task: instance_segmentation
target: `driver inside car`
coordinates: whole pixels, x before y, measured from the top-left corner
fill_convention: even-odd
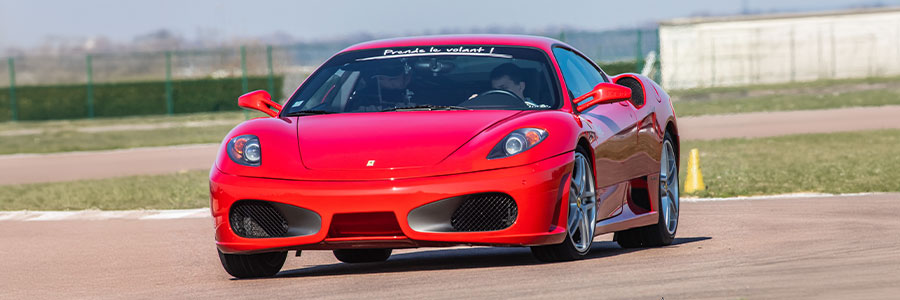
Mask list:
[[[360,85],[360,91],[354,92],[347,107],[351,107],[350,111],[364,112],[365,111],[379,111],[385,108],[396,106],[405,106],[412,105],[412,100],[414,93],[408,88],[412,80],[412,74],[404,68],[403,64],[398,64],[380,68],[375,71],[376,74],[370,77],[375,84],[367,85],[364,80]]]
[[[491,85],[492,89],[509,91],[525,102],[525,103],[529,108],[550,107],[546,105],[539,105],[535,103],[529,98],[524,96],[524,92],[526,87],[526,83],[524,79],[525,70],[512,63],[504,63],[494,68],[490,75]],[[479,94],[474,94],[469,99],[475,98]]]

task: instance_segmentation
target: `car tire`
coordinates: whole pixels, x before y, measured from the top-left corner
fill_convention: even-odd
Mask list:
[[[584,257],[589,252],[579,253],[572,244],[571,238],[567,235],[563,243],[554,245],[534,246],[531,247],[532,254],[537,260],[545,262],[557,262],[578,260]]]
[[[237,278],[248,278],[271,277],[278,273],[286,260],[287,252],[277,252],[254,254],[226,254],[218,250],[218,255],[223,266],[227,273]]]
[[[671,135],[667,132],[663,144],[663,149],[664,153],[661,160],[665,160],[668,165],[668,169],[675,168],[667,176],[663,176],[663,166],[660,173],[661,183],[659,199],[659,210],[657,223],[652,225],[616,232],[613,239],[623,248],[650,247],[656,247],[669,245],[673,242],[678,223],[678,213],[680,206],[678,195],[679,184],[677,176],[678,172],[677,157],[674,156],[673,139]],[[674,203],[674,207],[670,207],[669,211],[664,213],[664,206],[668,204]],[[671,218],[674,218],[674,223],[669,222]],[[667,197],[665,201],[663,193],[667,193],[665,197]],[[666,160],[670,157],[675,160]],[[664,190],[663,185],[669,188]],[[666,214],[670,215],[668,220]]]
[[[570,261],[584,258],[590,251],[594,235],[594,228],[596,224],[596,191],[593,172],[593,165],[587,150],[580,145],[576,150],[575,163],[570,181],[569,214],[567,225],[571,222],[571,218],[577,217],[571,213],[574,208],[581,213],[580,220],[588,220],[579,229],[572,229],[572,224],[566,230],[565,240],[561,244],[537,246],[531,247],[532,253],[539,261],[549,262]],[[583,193],[581,198],[573,200],[573,191],[578,189],[576,179],[579,168],[588,171],[583,180],[587,193]],[[577,236],[575,230],[579,230]],[[592,195],[587,197],[584,195]]]
[[[614,233],[613,240],[617,242],[622,248],[636,248],[642,246],[642,236],[644,228],[635,228],[631,229],[617,232]]]
[[[346,263],[359,263],[382,262],[387,260],[390,256],[392,252],[392,249],[339,249],[337,250],[333,250],[334,256],[340,261]]]

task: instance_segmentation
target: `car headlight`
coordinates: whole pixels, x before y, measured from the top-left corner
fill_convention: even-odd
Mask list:
[[[259,139],[253,135],[242,135],[232,138],[227,145],[227,151],[230,158],[236,163],[247,166],[259,166],[261,162],[261,149]]]
[[[548,134],[546,130],[535,128],[521,128],[512,132],[502,139],[491,151],[487,157],[487,159],[492,159],[503,158],[515,155],[525,151],[533,147],[545,139]]]

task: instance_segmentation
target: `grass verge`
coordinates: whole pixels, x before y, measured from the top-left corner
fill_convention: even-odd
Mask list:
[[[690,148],[701,149],[701,165],[708,190],[692,195],[703,197],[725,197],[805,192],[838,193],[873,192],[900,192],[900,185],[891,172],[900,168],[900,156],[896,155],[900,139],[900,129],[848,133],[817,134],[751,139],[730,139],[707,141],[685,141],[682,147],[683,155],[681,179],[684,183],[687,154]],[[137,176],[109,179],[3,186],[0,190],[0,210],[66,210],[99,209],[103,210],[199,208],[208,206],[207,171],[191,171],[175,174],[147,176]]]
[[[111,118],[100,118],[92,120],[72,120],[13,122],[0,123],[0,154],[29,153],[48,153],[72,151],[84,151],[163,146],[203,143],[219,143],[229,130],[249,117],[262,117],[262,113],[248,111],[247,116],[242,112],[202,113],[171,116],[154,116]]]
[[[900,192],[900,182],[893,175],[894,170],[900,169],[900,157],[897,153],[900,142],[900,130],[878,130],[858,132],[799,135],[751,139],[727,139],[707,141],[684,141],[682,147],[682,170],[681,179],[683,184],[687,165],[688,151],[693,148],[699,148],[701,156],[700,163],[707,190],[694,195],[701,197],[727,197],[806,192],[837,193],[880,192]]]
[[[677,101],[673,103],[677,115],[682,117],[687,116],[757,112],[826,109],[850,107],[880,106],[889,105],[900,105],[900,89],[878,89],[871,90],[844,92],[839,92],[827,94],[777,94],[773,95],[739,98],[719,98],[711,100],[693,100]]]
[[[90,209],[113,210],[152,209],[180,209],[205,207],[209,206],[208,171],[190,171],[175,174],[144,176],[136,176],[108,179],[1,186],[0,191],[0,210],[77,210]]]
[[[73,130],[79,128],[109,126],[123,126],[139,124],[141,125],[171,123],[203,122],[210,121],[234,121],[236,124],[246,119],[244,113],[240,111],[236,112],[217,112],[186,114],[182,114],[170,116],[164,115],[121,117],[86,119],[59,120],[47,121],[34,121],[4,122],[0,123],[0,132],[23,129],[48,131],[55,130]],[[262,115],[251,112],[250,118]]]
[[[73,131],[50,131],[39,134],[0,138],[0,154],[27,153],[47,153],[73,151],[101,150],[190,144],[203,143],[219,143],[234,126],[229,124],[203,127],[178,127],[147,130],[123,131],[113,131],[92,133]]]
[[[780,91],[791,92],[799,90],[810,90],[814,91],[831,88],[838,86],[861,86],[877,84],[888,84],[900,82],[900,77],[896,76],[891,76],[887,77],[876,77],[845,79],[827,79],[805,82],[787,82],[775,84],[767,84],[727,87],[699,88],[668,91],[670,95],[677,98],[690,99],[706,98],[710,95],[734,95],[751,94],[757,91]]]

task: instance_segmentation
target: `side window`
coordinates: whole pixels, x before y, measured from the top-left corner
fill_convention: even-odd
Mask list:
[[[579,55],[569,50],[562,48],[554,48],[553,51],[558,62],[571,97],[573,98],[578,97],[592,90],[597,84],[608,81],[604,75],[591,63]]]

